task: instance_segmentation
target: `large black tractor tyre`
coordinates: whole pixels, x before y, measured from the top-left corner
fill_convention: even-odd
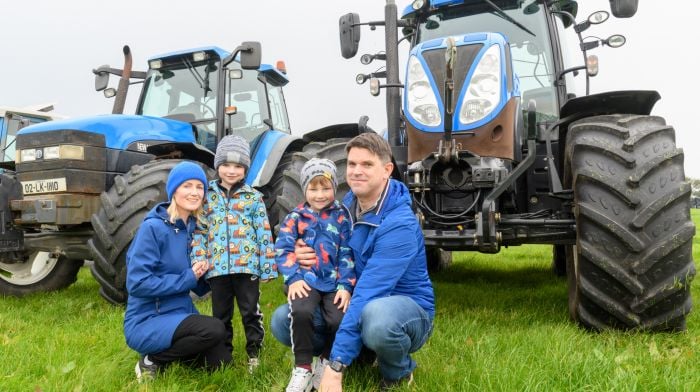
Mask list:
[[[64,256],[51,255],[47,252],[31,251],[33,252],[10,252],[3,254],[0,260],[0,295],[22,296],[38,292],[48,292],[66,288],[76,281],[78,271],[83,264],[83,260],[69,259]]]
[[[271,227],[276,228],[279,223],[280,215],[284,216],[281,211],[282,207],[277,196],[283,194],[283,188],[285,172],[291,169],[293,152],[284,153],[268,184],[267,184],[258,190],[262,193]]]
[[[686,315],[691,311],[690,285],[695,272],[691,249],[695,228],[689,213],[691,186],[685,180],[682,150],[675,147],[675,131],[661,117],[632,115],[610,115],[586,118],[571,124],[566,144],[565,167],[565,183],[573,188],[577,236],[577,244],[567,249],[567,272],[569,284],[569,308],[571,317],[585,327],[594,330],[614,329],[658,331],[684,331]]]
[[[90,218],[95,235],[87,242],[94,261],[91,272],[100,285],[100,294],[109,302],[115,304],[124,304],[127,298],[126,287],[126,254],[130,244],[145,216],[155,205],[167,199],[165,186],[169,172],[181,160],[157,160],[145,164],[133,166],[129,172],[115,178],[114,186],[109,190],[101,194],[101,209]],[[209,168],[208,176],[212,177],[213,173]]]
[[[306,162],[312,158],[316,157],[329,159],[335,163],[337,171],[338,188],[336,194],[336,199],[341,201],[349,189],[346,179],[346,172],[347,154],[345,151],[345,146],[350,139],[344,138],[334,138],[324,142],[312,142],[304,146],[302,151],[293,153],[291,157],[291,163],[288,169],[284,171],[281,181],[281,191],[278,195],[277,199],[278,209],[278,217],[277,222],[281,222],[289,212],[305,200],[303,191],[301,185],[300,175],[301,169]]]

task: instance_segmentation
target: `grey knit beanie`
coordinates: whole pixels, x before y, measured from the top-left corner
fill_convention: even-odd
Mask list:
[[[323,176],[330,180],[333,187],[334,194],[337,189],[337,184],[336,166],[330,159],[312,158],[311,160],[307,161],[301,170],[300,176],[302,184],[302,188],[305,193],[308,186],[312,179],[317,176]]]
[[[228,135],[222,138],[217,147],[214,162],[214,167],[218,170],[219,166],[224,163],[236,163],[245,166],[246,170],[250,168],[250,149],[249,144],[243,137],[235,135]]]

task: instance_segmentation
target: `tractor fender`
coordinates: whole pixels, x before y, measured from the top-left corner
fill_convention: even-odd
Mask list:
[[[371,131],[373,130],[366,125],[367,119],[363,116],[358,123],[347,123],[335,124],[324,127],[305,134],[303,136],[303,140],[307,143],[317,141],[325,142],[330,139],[337,138],[352,138],[364,132]]]
[[[251,156],[251,165],[245,182],[255,187],[262,187],[268,184],[275,172],[284,154],[293,151],[300,151],[306,143],[301,137],[292,135],[277,131],[269,131],[261,135],[261,140],[256,144]]]
[[[360,134],[361,132],[372,131],[366,124],[367,119],[363,116],[358,123],[346,123],[330,125],[307,133],[300,137],[283,133],[278,131],[268,131],[262,135],[262,139],[256,146],[252,157],[252,161],[246,182],[255,187],[261,187],[268,184],[284,154],[293,151],[301,151],[306,144],[318,141],[326,142],[330,139],[339,138],[351,138]]]
[[[562,119],[579,113],[584,117],[613,114],[626,114],[649,115],[656,102],[661,98],[657,91],[649,90],[634,90],[632,91],[614,91],[578,97],[571,99],[564,104],[561,109],[560,116]]]

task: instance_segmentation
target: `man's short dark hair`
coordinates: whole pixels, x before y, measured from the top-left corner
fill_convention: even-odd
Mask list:
[[[390,146],[386,140],[379,135],[373,132],[366,133],[363,133],[350,140],[346,146],[345,150],[348,152],[353,148],[361,148],[369,150],[372,153],[378,156],[383,163],[391,162],[392,155]]]

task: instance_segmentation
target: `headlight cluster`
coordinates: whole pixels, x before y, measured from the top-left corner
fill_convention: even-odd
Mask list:
[[[33,161],[40,159],[48,160],[53,159],[62,159],[83,160],[85,159],[83,146],[75,145],[60,145],[56,146],[50,146],[41,148],[25,149],[20,150],[16,156],[17,158],[16,163],[21,163]]]
[[[408,63],[407,82],[408,89],[407,94],[407,99],[408,109],[413,118],[419,122],[427,126],[438,126],[441,122],[441,115],[435,95],[431,88],[430,83],[424,68],[420,62],[415,56],[411,56]]]
[[[498,105],[501,99],[501,57],[499,45],[493,45],[484,54],[478,64],[472,77],[459,112],[461,123],[468,124],[482,119],[492,112]]]

